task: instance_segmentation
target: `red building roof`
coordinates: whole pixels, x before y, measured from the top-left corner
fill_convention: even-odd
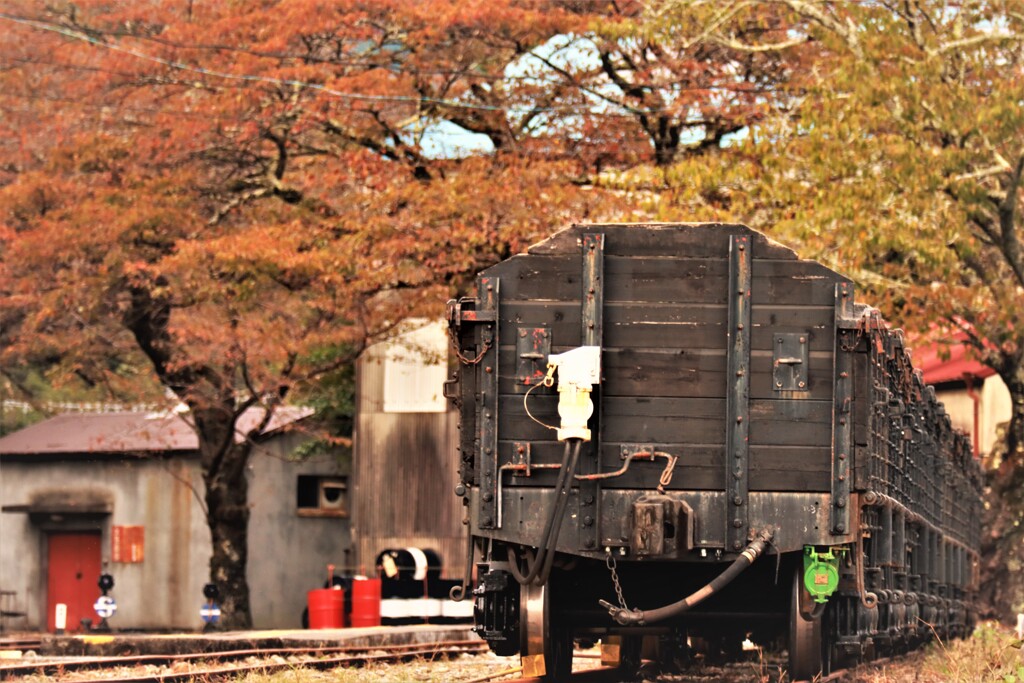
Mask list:
[[[936,385],[950,382],[963,381],[968,378],[984,379],[995,374],[993,369],[973,359],[969,354],[967,345],[959,342],[938,342],[927,346],[914,349],[912,355],[915,366],[921,370],[926,384]]]

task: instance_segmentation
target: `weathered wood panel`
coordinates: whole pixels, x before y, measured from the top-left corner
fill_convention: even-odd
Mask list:
[[[605,442],[624,443],[653,443],[680,442],[724,445],[726,425],[724,419],[725,400],[720,398],[648,398],[611,396],[602,401],[602,437]],[[801,400],[752,400],[750,438],[751,445],[829,446],[831,438],[831,403],[827,401]],[[528,400],[530,412],[537,421],[526,414],[523,403],[524,396],[502,396],[498,410],[506,434],[516,434],[521,441],[547,440],[553,431],[538,423],[554,426],[558,424],[556,395],[531,395]]]
[[[728,294],[728,264],[723,251],[715,258],[635,257],[607,256],[604,263],[604,292],[606,305],[618,302],[681,302],[725,305]],[[581,258],[578,254],[561,256],[516,256],[488,270],[487,275],[501,279],[501,293],[503,301],[561,301],[578,300],[581,294]],[[790,260],[755,260],[753,264],[751,295],[753,304],[777,303],[826,306],[834,304],[835,274],[815,262]]]
[[[553,254],[578,254],[580,235],[588,233],[606,233],[605,256],[662,256],[666,254],[676,254],[699,258],[721,258],[727,251],[730,236],[736,234],[750,235],[756,254],[766,258],[796,258],[795,252],[760,233],[738,224],[684,224],[645,223],[641,224],[590,224],[570,227],[529,248],[528,253],[532,255]]]
[[[724,397],[727,384],[725,352],[712,349],[606,349],[602,356],[602,394],[606,399],[613,396],[703,398]],[[819,352],[810,354],[807,399],[826,400],[831,399],[832,383],[832,354]],[[773,385],[772,369],[773,361],[771,351],[754,351],[751,362],[751,399],[775,399],[780,398]],[[503,348],[499,358],[500,377],[499,388],[501,394],[515,394],[515,353],[513,348]],[[544,392],[539,390],[532,393],[531,398]]]
[[[727,312],[725,305],[670,304],[656,303],[644,305],[613,303],[604,307],[604,347],[609,348],[693,348],[721,349],[725,347]],[[772,350],[773,334],[779,332],[808,332],[811,351],[833,352],[834,306],[755,305],[752,309],[752,348],[756,350]],[[537,302],[503,301],[500,339],[513,341],[520,327],[548,327],[555,348],[563,349],[581,345],[579,302]]]

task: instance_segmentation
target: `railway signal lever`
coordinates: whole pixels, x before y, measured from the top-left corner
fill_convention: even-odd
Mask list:
[[[101,595],[92,606],[101,620],[90,630],[102,632],[109,632],[110,628],[106,620],[113,616],[117,610],[117,604],[113,597],[107,594],[114,586],[114,578],[108,573],[104,572],[100,576],[97,584],[101,591]],[[89,620],[82,619],[83,623]],[[86,625],[87,629],[91,627]]]

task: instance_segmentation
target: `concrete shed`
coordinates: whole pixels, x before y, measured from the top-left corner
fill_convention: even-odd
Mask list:
[[[83,630],[82,619],[100,620],[92,607],[101,592],[96,582],[103,571],[113,575],[117,612],[107,623],[114,629],[189,630],[201,628],[202,587],[209,579],[210,538],[202,505],[203,491],[196,437],[183,414],[124,412],[60,415],[0,439],[0,588],[4,593],[5,629],[54,630],[57,604],[67,604],[67,631]],[[326,455],[299,462],[291,458],[297,447],[311,437],[300,425],[312,410],[283,407],[259,437],[249,469],[250,525],[248,574],[254,623],[257,628],[299,628],[307,590],[323,586],[327,564],[349,565],[348,464]],[[262,414],[256,409],[243,416],[240,432],[256,424]]]

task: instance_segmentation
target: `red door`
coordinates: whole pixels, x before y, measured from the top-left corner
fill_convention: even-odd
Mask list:
[[[67,605],[66,631],[71,632],[82,630],[81,619],[89,617],[95,624],[98,619],[92,606],[101,593],[97,585],[101,570],[101,537],[99,533],[52,533],[48,539],[48,630],[53,633],[56,629],[55,615],[57,603]]]

